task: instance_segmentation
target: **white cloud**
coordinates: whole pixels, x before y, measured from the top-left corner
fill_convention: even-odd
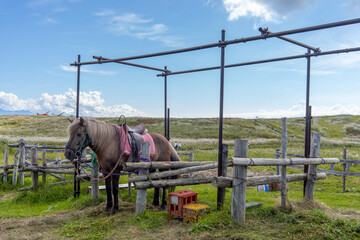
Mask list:
[[[44,24],[56,24],[57,22],[55,19],[47,17],[47,18],[44,19],[39,23]]]
[[[94,15],[102,18],[107,21],[107,27],[108,31],[116,35],[125,35],[140,39],[145,39],[153,41],[159,41],[164,43],[165,45],[173,47],[178,47],[183,45],[180,38],[175,36],[169,35],[169,28],[165,24],[161,23],[155,23],[152,18],[145,18],[134,13],[127,13],[120,15],[116,15],[113,11],[109,10],[105,10],[100,12],[95,13]]]
[[[317,0],[271,0],[273,1],[265,0],[223,0],[224,7],[229,14],[228,19],[231,21],[239,19],[241,17],[250,17],[254,18],[259,19],[264,22],[280,22],[290,16],[293,12],[300,11],[311,5],[311,4]]]
[[[81,72],[92,73],[102,75],[114,75],[117,73],[112,71],[95,70],[90,70],[87,68],[83,66],[81,69]],[[77,72],[77,68],[72,66],[60,65],[60,67],[63,71],[72,72]]]
[[[142,18],[139,16],[133,13],[127,13],[122,15],[116,16],[113,17],[110,22],[115,24],[130,23],[149,23],[153,21],[153,19],[146,19]]]
[[[54,13],[65,12],[69,10],[66,8],[58,7],[60,8],[55,8],[53,11]]]
[[[267,22],[275,22],[278,17],[277,13],[266,4],[260,1],[248,0],[224,0],[224,5],[227,12],[229,13],[228,20],[232,21],[235,20],[239,19],[241,17],[255,17],[260,18],[266,21]]]
[[[246,113],[232,114],[227,114],[227,117],[256,118],[256,117],[263,118],[275,118],[290,117],[288,118],[295,117],[305,117],[305,102],[300,102],[293,106],[288,109],[279,109],[271,111],[261,109],[255,112]],[[360,115],[360,105],[351,104],[347,105],[336,104],[332,106],[320,106],[312,105],[312,116],[321,116],[336,115],[345,114]]]
[[[29,6],[31,7],[35,7],[44,5],[46,4],[56,2],[53,0],[33,0],[29,2]]]
[[[1,109],[13,111],[18,110],[26,110],[34,113],[41,112],[45,112],[49,111],[55,113],[59,113],[63,112],[67,115],[75,115],[76,93],[74,90],[70,89],[63,94],[50,95],[47,93],[43,93],[39,99],[20,99],[14,94],[0,91],[0,107]],[[105,101],[101,96],[101,92],[97,91],[91,91],[87,92],[80,92],[80,115],[84,116],[99,117],[114,117],[122,115],[129,116],[146,116],[145,113],[138,110],[127,104],[107,106],[105,105]]]
[[[99,12],[97,12],[93,15],[97,16],[101,16],[99,17],[114,15],[114,11],[107,9]]]
[[[360,0],[349,0],[345,2],[341,5],[343,6],[348,10],[352,12],[359,12],[360,10]]]

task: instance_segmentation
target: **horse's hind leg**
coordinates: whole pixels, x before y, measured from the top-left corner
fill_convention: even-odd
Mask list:
[[[112,191],[114,200],[114,204],[112,209],[110,215],[111,216],[118,212],[119,210],[118,191],[119,192],[118,188],[120,176],[118,176],[112,175]]]
[[[159,188],[154,188],[154,196],[153,205],[155,206],[159,206]]]
[[[111,210],[113,205],[112,196],[112,191],[111,180],[111,176],[107,178],[106,177],[105,181],[107,197],[106,211],[107,211]]]

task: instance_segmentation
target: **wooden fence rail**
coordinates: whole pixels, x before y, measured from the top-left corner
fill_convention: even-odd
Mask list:
[[[313,138],[311,150],[311,158],[305,159],[280,159],[248,158],[248,141],[244,140],[236,140],[234,148],[234,157],[226,165],[234,167],[233,179],[225,178],[220,178],[214,179],[213,183],[217,186],[221,184],[225,186],[232,186],[232,195],[231,214],[233,219],[242,224],[245,220],[246,198],[246,186],[249,184],[256,184],[260,182],[265,183],[274,182],[275,183],[281,182],[281,188],[282,206],[283,204],[283,197],[286,201],[287,189],[284,185],[289,181],[300,181],[305,179],[307,183],[306,183],[304,199],[306,200],[313,201],[314,195],[314,188],[316,180],[327,177],[323,174],[316,174],[316,166],[320,164],[335,164],[340,162],[339,159],[332,158],[326,159],[318,158],[318,155],[320,147],[320,135],[313,135]],[[262,180],[258,179],[251,179],[247,177],[247,168],[253,166],[289,166],[295,164],[310,165],[308,174],[300,174],[286,175],[286,170],[281,172],[281,176],[274,176],[263,178]]]
[[[17,189],[22,190],[37,189],[39,184],[39,176],[42,176],[42,182],[46,183],[46,176],[49,175],[62,180],[59,182],[49,184],[54,185],[64,183],[71,181],[58,174],[65,174],[74,175],[74,166],[69,159],[61,160],[61,157],[57,156],[56,159],[50,159],[47,154],[50,153],[57,153],[64,152],[65,147],[51,146],[41,146],[38,144],[26,144],[21,138],[18,144],[8,144],[9,147],[18,148],[15,155],[13,164],[9,164],[9,150],[5,149],[4,164],[0,169],[4,170],[0,174],[2,180],[4,184],[7,184],[9,174],[12,173],[12,184],[16,185],[17,183],[24,184],[24,177],[31,176],[31,186]],[[90,162],[86,158],[81,161]],[[30,175],[24,173],[30,171]],[[37,156],[41,154],[41,157]]]
[[[245,221],[245,210],[248,205],[246,202],[246,187],[274,183],[281,183],[282,187],[281,195],[282,201],[285,207],[287,193],[286,182],[301,181],[307,181],[304,199],[313,201],[313,193],[316,180],[321,180],[326,178],[326,173],[316,173],[316,166],[322,164],[334,164],[339,163],[339,159],[335,158],[319,158],[320,136],[313,135],[311,154],[311,158],[287,158],[279,159],[257,158],[250,158],[247,156],[248,148],[248,140],[235,140],[234,151],[234,157],[227,160],[227,166],[234,167],[234,172],[233,177],[220,176],[220,177],[173,179],[162,179],[167,177],[176,176],[180,174],[217,168],[217,162],[174,162],[166,163],[156,162],[126,163],[122,166],[128,171],[141,170],[142,174],[129,178],[129,182],[134,183],[136,190],[138,188],[136,214],[145,212],[146,194],[146,189],[151,188],[159,188],[163,187],[192,185],[212,183],[213,186],[219,188],[232,188],[232,195],[231,214],[234,220],[241,223]],[[281,171],[281,175],[271,176],[247,177],[247,168],[252,166],[282,166],[285,171]],[[286,175],[286,171],[286,166],[296,165],[310,165],[308,173]],[[149,169],[165,169],[170,171],[162,172],[148,173]]]
[[[343,184],[342,183],[343,192],[347,191],[346,190],[346,181],[348,176],[351,176],[360,177],[360,172],[351,172],[350,167],[353,164],[360,164],[360,160],[350,160],[347,156],[347,149],[343,147],[343,159],[340,159],[340,164],[343,164],[343,171],[336,171],[335,168],[335,163],[331,163],[330,166],[330,170],[326,169],[317,168],[317,172],[321,172],[337,176],[342,176]],[[293,157],[304,158],[304,156],[303,155],[288,153],[286,147],[285,149],[283,148],[281,152],[279,149],[275,149],[275,158],[279,159],[277,158],[283,157],[284,154],[288,156],[289,157]],[[282,118],[282,128],[285,132],[285,135],[283,131],[281,142],[287,144],[288,139],[286,133],[287,126],[286,122],[286,118],[284,118],[285,120],[284,122]],[[293,165],[289,165],[290,168],[304,169],[304,167],[303,166]],[[279,168],[277,165],[276,170],[276,174],[279,175]]]

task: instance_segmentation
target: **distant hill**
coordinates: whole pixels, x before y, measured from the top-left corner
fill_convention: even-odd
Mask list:
[[[0,115],[33,115],[33,113],[29,112],[31,111],[21,110],[13,111],[0,109]]]
[[[0,135],[9,136],[30,136],[53,137],[59,137],[66,138],[68,135],[66,130],[69,124],[67,118],[63,116],[57,116],[15,115],[15,111],[7,115],[0,113]],[[282,136],[276,132],[281,132],[281,119],[256,119],[264,125],[257,124],[254,119],[224,118],[223,138],[226,140],[241,139],[280,139]],[[336,116],[313,117],[312,122],[312,131],[321,134],[324,138],[359,142],[360,137],[360,116],[348,115],[340,115]],[[171,138],[194,139],[218,139],[218,127],[219,123],[217,118],[171,118],[170,125],[170,134]],[[157,132],[162,134],[164,130],[164,122],[162,118],[151,118],[134,117],[126,119],[129,126],[135,126],[143,123],[150,132]],[[305,118],[288,118],[287,123],[288,136],[294,141],[302,141],[304,138],[305,124]],[[99,120],[118,125],[118,118],[96,118]]]

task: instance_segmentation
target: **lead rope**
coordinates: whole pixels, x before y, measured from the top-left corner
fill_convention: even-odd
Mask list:
[[[88,183],[98,183],[106,179],[111,176],[117,167],[118,167],[124,152],[125,145],[126,145],[128,140],[127,137],[127,130],[126,125],[122,124],[121,126],[124,130],[119,133],[119,141],[121,141],[122,135],[123,134],[125,134],[125,143],[122,147],[120,156],[115,166],[108,175],[102,178],[97,178],[93,177],[90,175],[85,171],[83,172],[91,179],[95,181],[89,181],[83,178],[80,173],[79,169],[76,169],[77,174],[79,175],[80,179]],[[79,161],[80,163],[80,157],[79,155],[77,161]],[[95,154],[94,153],[93,158],[95,158]]]

